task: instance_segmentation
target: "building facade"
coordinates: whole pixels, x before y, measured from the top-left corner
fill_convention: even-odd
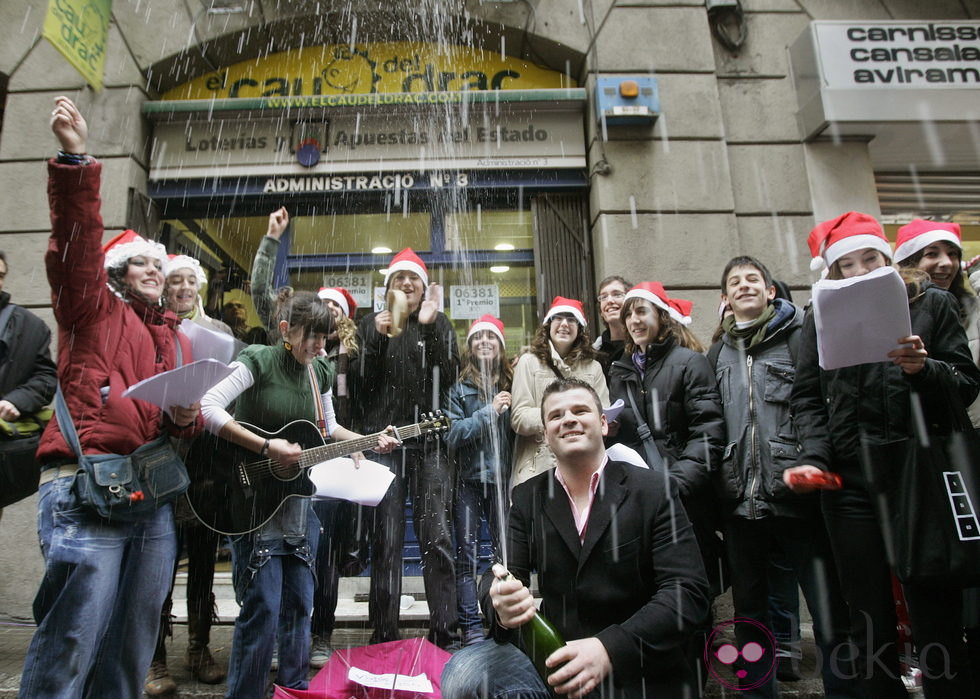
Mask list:
[[[594,318],[595,281],[609,274],[663,282],[670,292],[695,301],[695,333],[707,340],[716,324],[720,269],[736,253],[758,256],[805,298],[812,279],[805,239],[814,222],[853,208],[882,216],[890,229],[914,216],[949,217],[962,223],[968,256],[980,251],[980,0],[741,0],[741,4],[714,0],[422,0],[418,2],[223,0],[114,0],[109,28],[103,88],[95,92],[41,34],[47,0],[11,0],[0,5],[0,125],[0,245],[11,263],[7,286],[14,299],[53,323],[43,261],[49,225],[43,161],[56,150],[47,122],[54,95],[73,97],[90,123],[89,152],[103,162],[102,209],[107,238],[128,227],[200,258],[212,276],[212,300],[247,299],[247,274],[268,213],[285,204],[294,218],[279,264],[280,279],[300,288],[345,284],[365,309],[374,306],[389,252],[413,246],[446,289],[446,309],[461,334],[474,316],[493,311],[505,320],[510,349],[525,345],[553,295],[582,297]],[[32,498],[6,510],[0,530],[0,617],[27,617],[40,572]]]

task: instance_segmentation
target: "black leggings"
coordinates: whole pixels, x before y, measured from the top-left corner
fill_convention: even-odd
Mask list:
[[[884,698],[908,696],[900,676],[897,642],[897,621],[891,583],[891,573],[881,529],[867,492],[859,487],[847,487],[839,492],[823,492],[822,506],[841,583],[843,595],[849,607],[852,637],[859,650],[857,668],[867,697]],[[904,585],[914,640],[918,651],[925,695],[930,698],[952,699],[972,697],[971,676],[967,660],[962,624],[962,595],[959,589],[917,585]],[[837,465],[848,484],[847,471],[861,468],[853,464]]]

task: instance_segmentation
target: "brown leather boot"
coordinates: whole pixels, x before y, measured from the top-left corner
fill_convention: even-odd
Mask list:
[[[217,684],[224,680],[226,674],[225,669],[216,663],[208,648],[208,644],[211,618],[201,618],[198,614],[188,611],[188,646],[185,657],[185,663],[187,667],[198,681],[207,684]]]
[[[144,688],[145,693],[149,696],[153,697],[170,695],[175,693],[177,688],[176,682],[170,676],[165,659],[156,659],[152,662],[148,672]]]

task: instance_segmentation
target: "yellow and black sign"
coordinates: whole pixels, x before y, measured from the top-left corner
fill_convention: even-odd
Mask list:
[[[98,90],[102,87],[112,0],[50,0],[43,27],[43,34],[56,48],[81,74],[94,89]]]
[[[308,47],[274,54],[262,59],[244,61],[195,79],[171,90],[162,97],[167,100],[310,96],[385,93],[438,92],[475,90],[565,88],[576,86],[564,73],[539,67],[518,59],[478,49],[412,42],[396,42]]]

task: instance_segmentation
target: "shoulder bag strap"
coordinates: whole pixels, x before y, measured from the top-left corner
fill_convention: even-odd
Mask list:
[[[316,424],[321,436],[325,439],[330,439],[327,430],[324,410],[322,403],[322,397],[315,374],[312,363],[307,365],[309,379],[313,395],[314,405],[316,416]]]
[[[650,467],[656,469],[663,469],[665,466],[663,458],[653,438],[649,427],[639,410],[633,392],[632,387],[626,382],[626,388],[631,407],[636,417],[637,432],[641,438]]]
[[[55,413],[57,418],[59,430],[67,443],[73,450],[76,456],[80,458],[82,455],[81,445],[61,389],[60,380],[56,387],[55,402]]]

